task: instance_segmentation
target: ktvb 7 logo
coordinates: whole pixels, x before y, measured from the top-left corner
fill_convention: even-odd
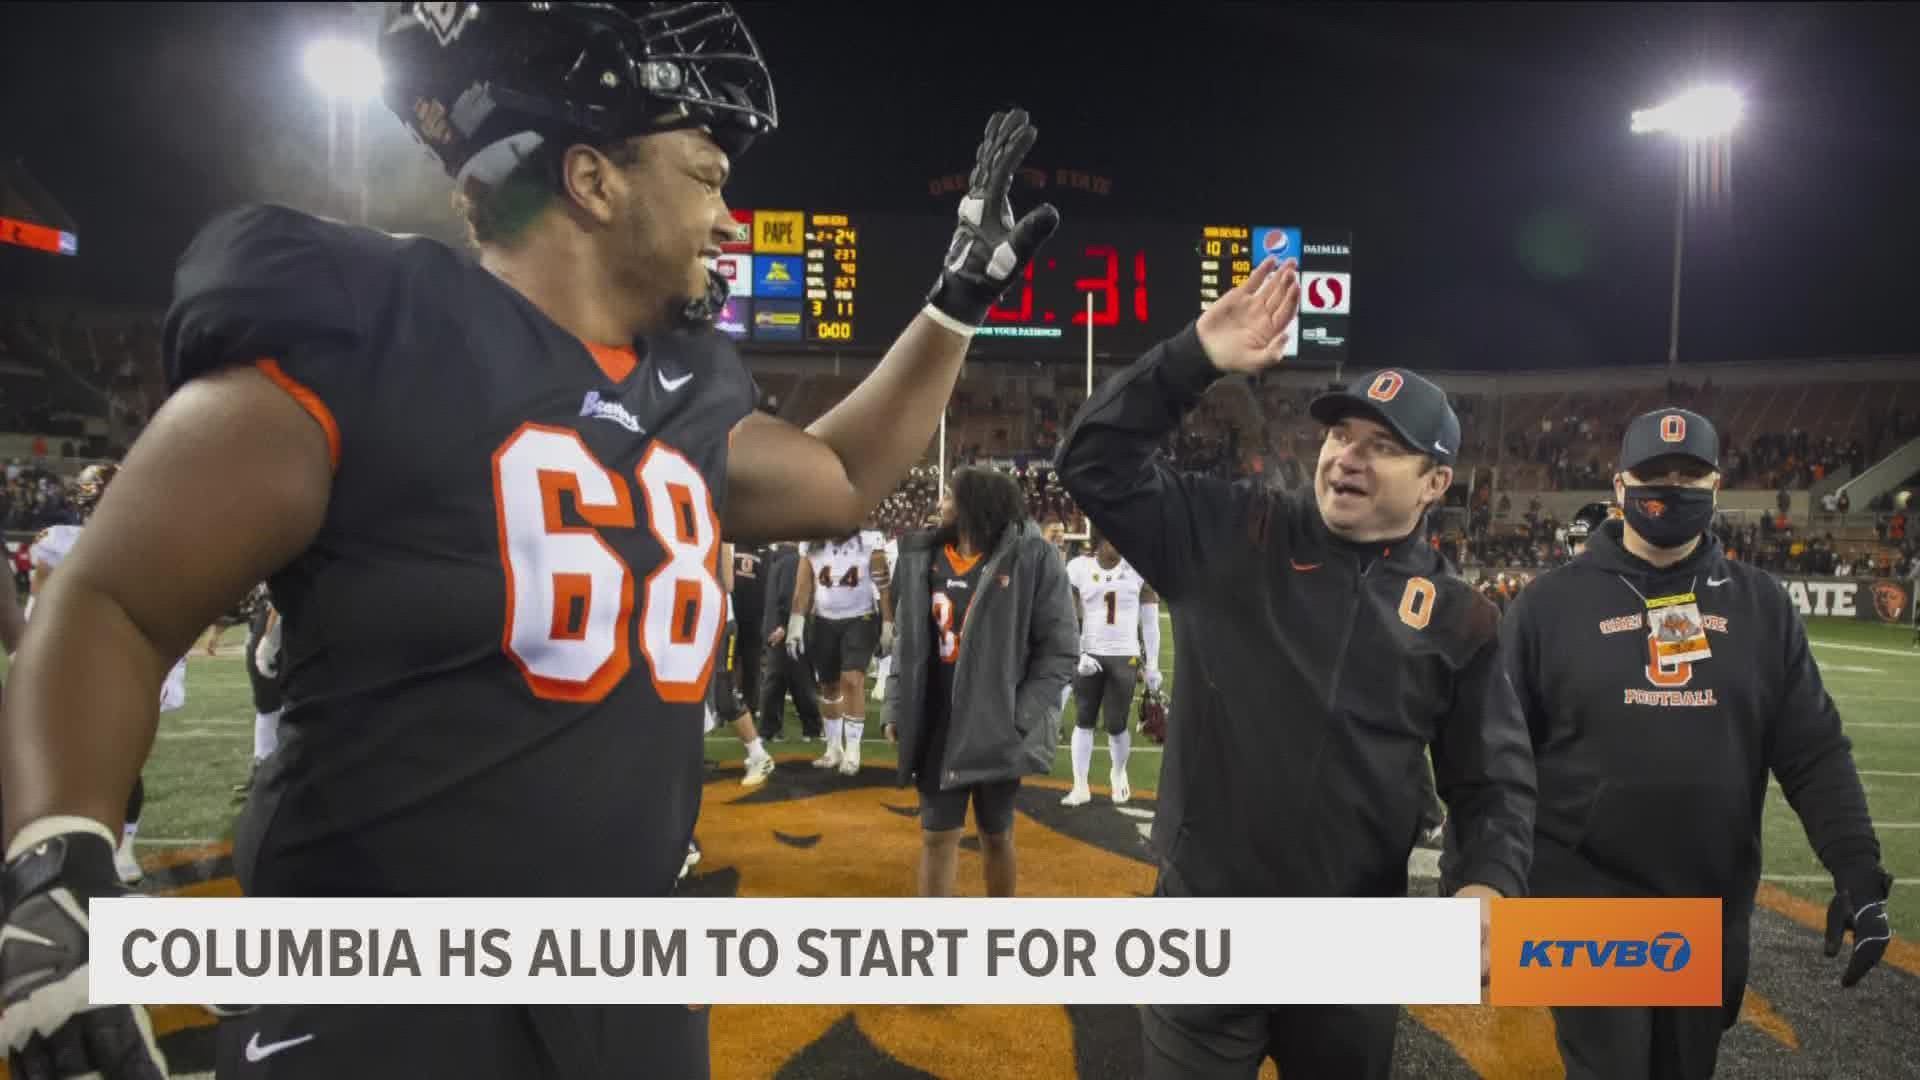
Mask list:
[[[1520,967],[1571,968],[1582,965],[1593,968],[1617,967],[1632,968],[1649,964],[1661,971],[1673,972],[1685,969],[1691,958],[1691,945],[1683,934],[1666,930],[1650,940],[1529,940],[1522,943]],[[1557,949],[1558,963],[1554,960]]]
[[[1491,945],[1490,998],[1493,1005],[1606,1006],[1612,1005],[1689,1006],[1720,1005],[1723,992],[1721,900],[1717,899],[1522,899],[1493,901]]]

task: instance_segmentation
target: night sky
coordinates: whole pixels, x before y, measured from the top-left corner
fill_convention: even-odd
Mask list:
[[[1111,177],[1111,195],[1049,191],[1069,218],[1350,224],[1355,236],[1355,364],[1481,369],[1664,361],[1679,150],[1667,139],[1631,136],[1627,116],[1705,77],[1744,87],[1749,119],[1735,140],[1732,205],[1695,216],[1687,235],[1682,362],[1920,352],[1920,306],[1909,297],[1920,212],[1920,5],[1475,5],[1212,6],[1190,2],[1171,5],[741,5],[774,69],[783,129],[740,164],[728,198],[739,207],[778,205],[951,213],[955,196],[930,197],[928,179],[966,168],[986,114],[1009,101],[1027,106],[1042,130],[1031,164]],[[69,260],[0,247],[0,289],[164,305],[174,258],[200,223],[224,206],[262,197],[347,216],[347,168],[327,169],[325,111],[300,74],[300,48],[339,17],[340,5],[9,5],[0,104],[0,156],[20,158],[76,221],[82,256]],[[368,112],[373,222],[406,232],[444,230],[447,180],[377,101]]]

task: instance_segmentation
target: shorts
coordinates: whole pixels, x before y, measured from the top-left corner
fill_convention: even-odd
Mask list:
[[[720,723],[731,722],[748,710],[738,691],[736,672],[737,623],[728,621],[721,636],[720,649],[715,661],[710,681],[708,704]]]
[[[1073,686],[1076,703],[1076,728],[1091,729],[1104,718],[1107,733],[1117,736],[1126,730],[1139,670],[1139,658],[1119,656],[1095,656],[1102,670],[1092,675],[1076,675]]]
[[[865,672],[877,648],[879,635],[879,620],[874,614],[847,619],[813,618],[805,649],[813,665],[817,683],[833,683],[845,672]]]
[[[569,1080],[630,1075],[636,1061],[647,1063],[649,1075],[706,1079],[710,1073],[707,1010],[693,1011],[680,1005],[530,1006],[461,1005],[357,1006],[268,1006],[220,1022],[216,1038],[216,1077],[254,1080]]]
[[[981,834],[996,835],[1004,833],[1012,828],[1015,800],[1021,781],[1017,778],[984,783],[943,791],[932,784],[923,785],[921,789],[920,822],[924,831],[944,831],[962,828],[965,823],[968,802],[972,802],[976,828]]]

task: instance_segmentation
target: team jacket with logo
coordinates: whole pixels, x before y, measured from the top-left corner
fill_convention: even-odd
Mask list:
[[[240,823],[235,852],[243,886],[250,895],[661,895],[670,891],[684,857],[700,798],[703,705],[727,606],[716,575],[728,434],[755,401],[750,377],[720,333],[671,332],[627,349],[585,346],[475,261],[437,242],[347,227],[279,207],[254,205],[210,222],[182,257],[164,339],[172,386],[230,364],[257,364],[320,421],[336,461],[324,520],[311,546],[269,581],[284,620],[284,741]]]
[[[1760,870],[1762,810],[1770,772],[1800,816],[1819,856],[1838,881],[1860,893],[1878,873],[1879,851],[1840,716],[1820,677],[1799,617],[1781,585],[1762,571],[1725,559],[1720,543],[1709,535],[1694,554],[1675,566],[1658,570],[1621,547],[1622,522],[1604,522],[1578,560],[1542,576],[1518,595],[1502,626],[1504,649],[1534,744],[1539,786],[1534,891],[1542,895],[1656,895],[1725,897],[1730,921],[1750,909]],[[1655,664],[1645,600],[1693,592],[1713,655],[1691,663]]]
[[[1420,813],[1427,748],[1432,746],[1438,787],[1465,839],[1458,877],[1520,895],[1528,872],[1534,773],[1519,708],[1498,659],[1497,612],[1443,566],[1420,532],[1393,543],[1353,546],[1328,534],[1312,498],[1173,471],[1155,449],[1217,376],[1190,326],[1101,387],[1081,411],[1063,445],[1057,467],[1071,496],[1173,610],[1180,668],[1152,840],[1162,857],[1194,895],[1403,896]]]

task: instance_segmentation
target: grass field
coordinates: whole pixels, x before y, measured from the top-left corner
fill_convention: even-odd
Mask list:
[[[1885,866],[1902,882],[1920,880],[1920,652],[1912,648],[1912,631],[1845,620],[1814,620],[1810,631],[1827,685],[1841,708],[1879,833]],[[229,838],[236,808],[230,790],[245,777],[251,744],[252,712],[248,683],[236,651],[240,633],[229,633],[227,655],[210,658],[198,653],[189,659],[188,706],[166,718],[145,774],[149,796],[141,836],[144,853]],[[1764,826],[1766,879],[1792,893],[1824,903],[1832,884],[1815,857],[1798,822],[1776,785],[1769,795]],[[1162,751],[1136,736],[1128,771],[1135,791],[1150,794],[1156,787]],[[863,755],[869,765],[892,763],[892,747],[878,737],[879,705],[869,700],[869,725]],[[1891,905],[1897,933],[1920,939],[1920,903]],[[799,759],[821,747],[789,738],[771,746],[786,768],[804,767]],[[738,741],[723,729],[708,739],[708,756],[719,763],[742,757]],[[1092,778],[1097,791],[1104,792],[1109,765],[1105,736],[1096,737]],[[1170,688],[1179,675],[1168,629],[1162,665]],[[1055,758],[1054,777],[1071,779],[1070,757],[1064,750]],[[796,736],[800,726],[790,714],[785,731]]]
[[[915,1008],[727,1006],[710,1014],[715,1080],[925,1080],[929,1077],[1116,1078],[1141,1075],[1137,1012],[1128,1006]],[[1768,800],[1765,827],[1767,877],[1754,922],[1754,969],[1739,1023],[1723,1039],[1720,1075],[1749,1077],[1884,1077],[1916,1075],[1907,1033],[1920,1002],[1920,906],[1898,885],[1890,907],[1897,936],[1880,971],[1851,992],[1837,989],[1838,963],[1820,956],[1819,932],[1831,886],[1777,788]],[[783,765],[769,784],[748,793],[737,785],[740,744],[728,733],[707,742],[710,769],[699,833],[708,856],[682,889],[692,896],[906,895],[918,843],[911,792],[898,790],[880,767],[893,762],[889,744],[869,737],[860,778],[826,776],[804,764],[822,748],[790,739],[773,746]],[[252,723],[250,695],[233,633],[226,656],[190,658],[188,707],[166,717],[145,774],[149,791],[140,847],[152,890],[173,895],[235,895],[225,846],[237,808],[230,792],[247,771]],[[1920,872],[1920,653],[1911,648],[1911,631],[1822,620],[1811,627],[1818,659],[1848,724],[1890,872],[1909,884]],[[1139,838],[1152,814],[1161,755],[1157,746],[1137,745],[1129,766],[1136,804],[1116,810],[1105,797],[1106,749],[1098,738],[1093,772],[1095,803],[1074,811],[1057,807],[1070,773],[1069,754],[1058,754],[1053,781],[1028,785],[1020,800],[1021,893],[1048,896],[1144,896],[1153,873]],[[1393,1077],[1432,1080],[1562,1076],[1550,1019],[1543,1009],[1416,1005],[1401,1012]],[[153,1021],[178,1078],[210,1080],[215,1036],[211,1015],[192,1005],[157,1007]],[[979,855],[964,841],[959,889],[979,896]],[[1415,880],[1415,895],[1431,895],[1433,881]],[[878,706],[871,706],[868,733],[877,736]],[[1175,660],[1165,659],[1169,684],[1179,676]]]

